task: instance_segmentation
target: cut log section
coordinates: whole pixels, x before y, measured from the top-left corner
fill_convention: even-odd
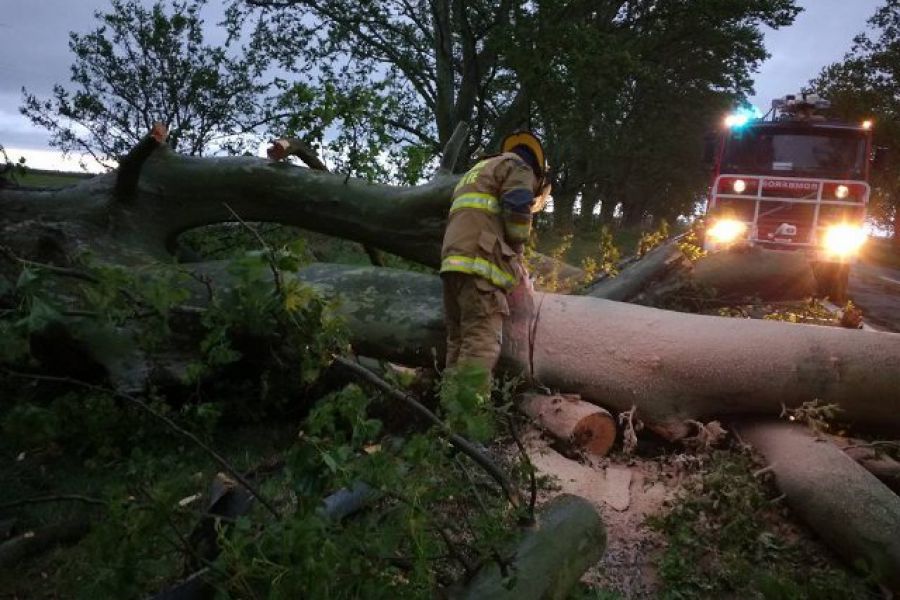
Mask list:
[[[804,427],[783,422],[740,423],[737,428],[742,438],[760,452],[771,466],[778,486],[785,495],[789,506],[830,546],[851,564],[860,565],[878,581],[896,591],[900,590],[900,498],[831,442],[816,437]]]
[[[506,578],[496,562],[481,570],[462,592],[452,597],[465,599],[534,600],[549,598],[566,598],[583,573],[602,558],[606,545],[606,531],[599,513],[591,503],[579,496],[561,495],[546,505],[541,512],[536,525],[525,530],[517,547]]]
[[[616,439],[616,430],[615,421],[608,411],[593,404],[583,401],[576,395],[559,395],[525,394],[519,400],[518,407],[525,414],[535,420],[538,425],[549,432],[558,440],[570,448],[584,451],[595,456],[606,456]]]
[[[58,545],[71,545],[81,540],[90,531],[90,521],[85,518],[76,518],[71,520],[53,524],[37,530],[27,532],[17,537],[0,544],[0,568],[9,568],[30,557],[47,551]]]
[[[715,289],[719,298],[739,300],[749,297],[756,297],[766,300],[780,300],[801,299],[814,295],[816,291],[816,283],[808,257],[803,252],[781,252],[756,247],[715,253],[705,257],[695,264],[692,275],[695,283]]]

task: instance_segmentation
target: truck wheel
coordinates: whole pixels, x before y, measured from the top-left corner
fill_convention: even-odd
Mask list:
[[[834,263],[814,263],[813,268],[819,297],[823,298],[827,297],[833,302],[837,304],[842,304],[846,301],[850,266],[849,264]]]

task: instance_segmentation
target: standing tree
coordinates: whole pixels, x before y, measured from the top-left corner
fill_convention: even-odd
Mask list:
[[[363,119],[369,132],[355,145],[349,140],[333,150],[348,158],[363,149],[377,132],[399,171],[408,176],[434,156],[460,121],[472,123],[472,133],[461,154],[459,167],[466,166],[479,149],[494,150],[498,135],[527,125],[544,136],[554,174],[554,218],[558,226],[568,229],[577,197],[587,213],[602,200],[609,216],[611,207],[621,202],[632,222],[646,214],[673,215],[692,202],[695,189],[706,179],[700,167],[702,138],[712,117],[751,91],[750,73],[765,56],[760,26],[788,26],[799,10],[793,0],[734,0],[672,1],[567,0],[559,2],[424,0],[380,0],[363,3],[345,0],[235,0],[234,16],[251,7],[260,11],[268,27],[271,49],[287,68],[296,60],[327,66],[316,73],[303,72],[304,83],[287,98],[305,98],[308,77],[313,77],[313,97],[337,93],[348,99],[366,92],[366,102],[352,102],[351,124]]]
[[[874,117],[876,122],[874,133],[875,145],[900,150],[900,0],[887,0],[868,21],[871,29],[857,36],[851,49],[842,62],[827,66],[811,84],[821,94],[832,101],[833,111],[842,118],[859,121]],[[895,153],[880,156],[873,173],[873,200],[869,207],[870,215],[880,227],[892,231],[896,251],[900,254],[900,228],[897,223],[900,210],[900,157]]]
[[[74,152],[89,155],[102,164],[110,166],[138,142],[154,122],[162,122],[168,127],[170,144],[184,154],[199,155],[214,149],[237,153],[249,142],[244,135],[258,126],[262,112],[260,97],[269,87],[259,82],[269,60],[260,52],[235,52],[239,37],[238,28],[231,28],[222,46],[205,45],[200,12],[207,0],[157,0],[149,9],[137,0],[112,0],[109,13],[95,12],[101,26],[87,34],[71,33],[69,45],[76,58],[71,70],[72,89],[56,84],[50,99],[41,99],[23,88],[24,104],[19,111],[35,124],[51,131],[51,144],[66,153]]]
[[[778,28],[790,25],[800,9],[793,0],[749,1],[596,2],[571,0],[561,3],[537,3],[526,19],[517,20],[515,48],[534,48],[513,62],[518,77],[534,100],[536,121],[548,134],[547,146],[559,176],[554,186],[554,220],[563,230],[571,227],[574,201],[580,195],[583,215],[602,201],[609,217],[613,206],[621,205],[626,221],[634,225],[647,215],[670,217],[688,211],[698,190],[707,183],[701,163],[703,135],[728,106],[752,93],[751,73],[766,56],[761,26]]]
[[[328,145],[335,155],[347,160],[351,171],[373,166],[366,155],[373,140],[387,143],[381,150],[395,170],[376,174],[381,181],[418,179],[429,160],[435,157],[461,121],[472,124],[472,134],[460,154],[460,167],[464,167],[479,148],[492,148],[492,135],[525,124],[521,109],[526,107],[501,59],[516,3],[512,0],[463,2],[459,0],[379,0],[364,2],[353,0],[236,0],[230,12],[234,21],[244,20],[247,11],[258,11],[268,30],[269,49],[284,67],[301,73],[303,83],[286,86],[283,109],[313,101],[326,126],[329,117],[344,128]],[[324,145],[323,132],[309,129],[308,143]],[[315,72],[304,67],[316,63]]]

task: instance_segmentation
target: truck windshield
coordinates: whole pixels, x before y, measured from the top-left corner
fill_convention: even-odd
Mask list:
[[[726,142],[720,172],[729,173],[817,177],[835,179],[864,179],[866,139],[859,133],[852,131],[823,131],[787,129],[753,126],[731,132]]]

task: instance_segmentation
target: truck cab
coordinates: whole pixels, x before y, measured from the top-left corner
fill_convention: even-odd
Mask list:
[[[770,250],[806,253],[811,261],[821,295],[836,301],[844,301],[849,270],[866,238],[864,226],[870,191],[868,180],[872,147],[871,122],[851,123],[828,120],[817,112],[828,107],[828,103],[810,94],[797,95],[774,101],[770,119],[737,114],[726,117],[720,138],[708,200],[704,249],[713,252],[736,246],[759,246]]]

